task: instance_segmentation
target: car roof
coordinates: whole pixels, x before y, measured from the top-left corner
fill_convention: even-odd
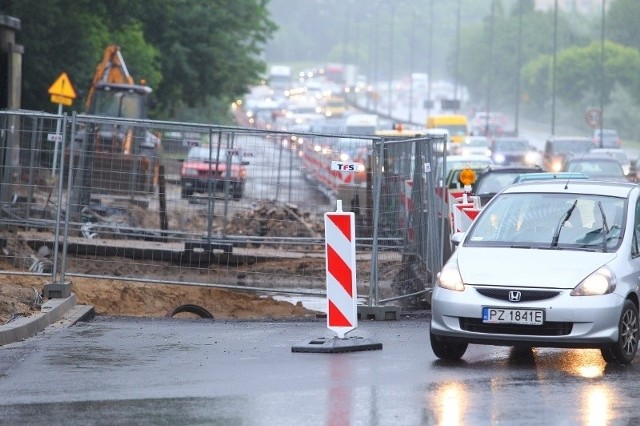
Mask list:
[[[565,162],[570,163],[576,163],[594,161],[602,161],[617,162],[619,161],[609,154],[603,153],[594,153],[590,151],[584,154],[569,155],[565,158]]]
[[[493,161],[488,157],[484,155],[447,155],[445,160],[449,163],[450,162],[481,161],[485,162],[490,165]],[[444,158],[439,156],[438,161],[442,162]]]
[[[548,142],[563,141],[579,141],[592,142],[592,139],[588,137],[584,136],[564,136],[560,137],[556,136],[552,136],[546,141]]]
[[[529,139],[519,136],[497,136],[492,139],[495,141],[522,141],[529,142]]]
[[[568,192],[582,194],[604,195],[627,198],[630,192],[639,186],[635,183],[627,182],[601,181],[586,179],[567,181],[563,179],[554,179],[552,180],[535,180],[514,184],[505,189],[503,193],[538,193],[542,192],[549,193],[566,193]]]
[[[539,173],[529,173],[521,174],[515,179],[514,183],[535,180],[551,180],[556,179],[560,180],[575,179],[590,179],[590,177],[583,173],[575,172],[543,172]]]
[[[625,150],[621,148],[592,148],[589,152],[589,153],[594,154],[609,155],[614,154],[623,154],[628,157],[628,156]]]
[[[596,147],[598,148],[593,148],[589,151],[595,153],[600,152],[604,153],[615,152],[621,152],[626,153],[626,151],[622,148],[615,148],[611,147],[607,148],[606,147],[604,148]]]
[[[215,161],[217,159],[225,159],[228,154],[234,157],[238,157],[242,154],[236,149],[229,149],[222,147],[212,147],[211,149],[207,146],[202,146],[200,147],[191,147],[187,154],[187,159],[211,159]]]
[[[496,173],[511,173],[515,172],[528,173],[534,172],[534,173],[543,171],[540,166],[525,166],[517,167],[511,166],[491,165],[487,170],[487,172]]]

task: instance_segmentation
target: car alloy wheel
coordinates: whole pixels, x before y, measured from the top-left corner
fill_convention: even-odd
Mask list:
[[[627,299],[624,304],[621,316],[619,322],[619,332],[618,341],[605,348],[602,348],[601,352],[604,359],[608,363],[628,364],[632,362],[638,349],[638,341],[640,333],[638,313],[638,310],[634,303]]]

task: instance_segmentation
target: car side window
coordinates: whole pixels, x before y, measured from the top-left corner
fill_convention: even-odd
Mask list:
[[[640,237],[640,199],[636,202],[633,233],[631,253],[634,258],[640,256],[640,249],[639,245]]]

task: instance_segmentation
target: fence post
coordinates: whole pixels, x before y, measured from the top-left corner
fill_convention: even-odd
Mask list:
[[[372,242],[371,265],[371,280],[368,303],[366,306],[358,306],[358,317],[361,318],[375,320],[394,320],[398,319],[399,309],[393,306],[389,307],[379,306],[379,298],[378,257],[379,248],[378,243],[380,211],[380,200],[382,181],[382,176],[385,142],[385,138],[373,142],[378,144],[374,149],[374,159],[373,178],[374,182],[373,193],[373,225]]]
[[[72,116],[72,126],[69,160],[69,166],[67,184],[67,205],[65,209],[63,244],[63,251],[61,263],[60,280],[57,280],[58,273],[57,269],[59,254],[60,233],[62,214],[62,195],[64,179],[65,155],[66,126],[67,120],[67,114],[65,113],[62,119],[63,124],[62,129],[62,141],[60,155],[60,172],[58,175],[58,190],[59,196],[56,213],[52,278],[52,282],[44,285],[43,292],[43,297],[45,300],[49,298],[68,298],[71,294],[71,284],[65,281],[65,272],[66,266],[69,225],[71,214],[72,187],[73,177],[73,162],[75,145],[76,127],[76,113],[74,112]]]

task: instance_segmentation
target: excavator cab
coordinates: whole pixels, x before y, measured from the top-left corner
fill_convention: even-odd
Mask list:
[[[94,98],[89,113],[94,115],[114,117],[119,117],[135,119],[143,119],[147,117],[147,97],[152,91],[149,87],[138,85],[121,85],[115,84],[101,83],[95,86]]]

